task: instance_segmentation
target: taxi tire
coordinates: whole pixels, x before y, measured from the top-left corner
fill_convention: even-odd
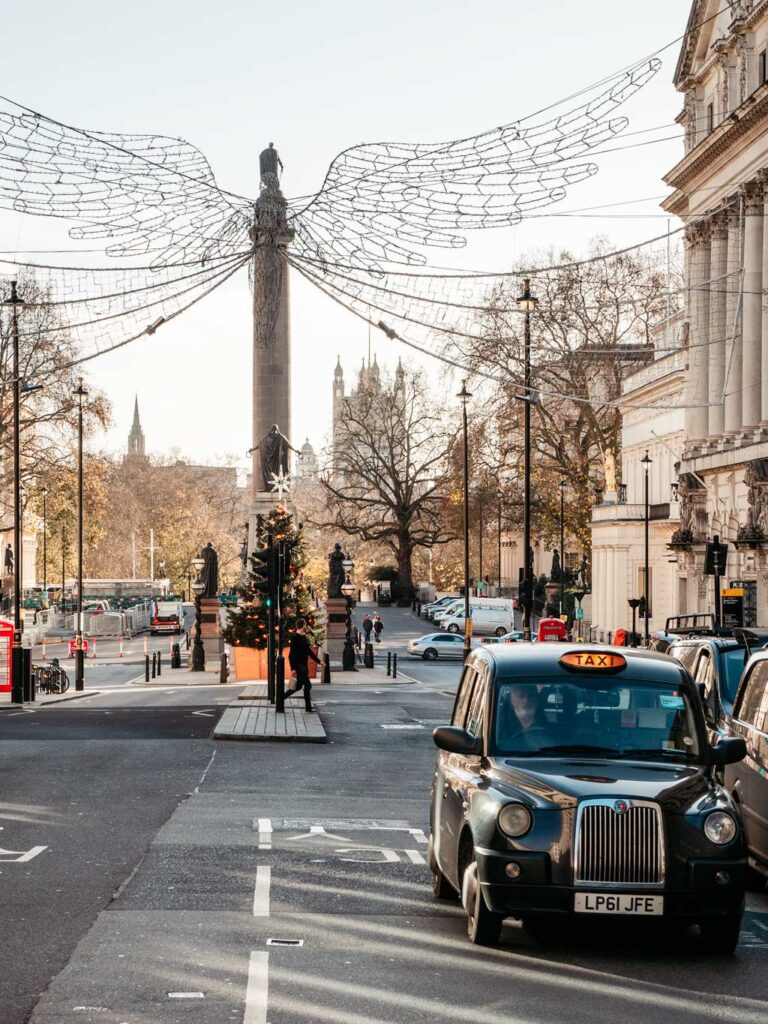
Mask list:
[[[455,623],[451,623],[447,628],[448,633],[457,634],[459,633],[459,627]]]
[[[735,911],[729,911],[724,918],[720,918],[700,922],[700,945],[705,952],[716,955],[730,955],[734,954],[738,945],[743,913],[743,906]]]
[[[438,657],[438,653],[436,649],[432,648],[429,648],[424,651],[423,658],[425,660],[436,660]]]
[[[499,638],[503,636],[509,631],[502,627],[498,627],[495,631],[495,636]]]
[[[467,934],[469,939],[473,944],[485,946],[492,946],[496,944],[500,937],[504,917],[489,910],[486,904],[478,878],[478,868],[476,859],[473,852],[472,858],[464,873],[462,885],[462,899],[467,915]]]

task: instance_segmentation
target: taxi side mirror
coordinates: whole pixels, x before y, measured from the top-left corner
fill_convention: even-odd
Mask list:
[[[710,748],[710,761],[712,765],[721,766],[737,763],[746,757],[747,751],[745,740],[740,737],[727,737],[721,739],[716,745]]]
[[[482,753],[482,739],[475,736],[463,728],[451,726],[440,726],[433,731],[433,741],[438,748],[447,752],[468,755],[478,755]]]

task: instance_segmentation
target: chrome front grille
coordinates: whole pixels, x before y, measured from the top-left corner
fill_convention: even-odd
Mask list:
[[[639,800],[604,799],[584,801],[578,806],[574,848],[574,876],[576,885],[585,884],[600,887],[628,886],[633,887],[658,887],[663,885],[665,869],[663,826],[660,808],[655,803]],[[616,810],[624,805],[625,810]]]

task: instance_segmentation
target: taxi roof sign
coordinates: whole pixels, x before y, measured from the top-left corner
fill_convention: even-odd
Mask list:
[[[559,660],[559,664],[572,669],[595,671],[615,671],[625,668],[627,664],[626,658],[622,655],[617,653],[604,651],[583,650],[566,652]]]

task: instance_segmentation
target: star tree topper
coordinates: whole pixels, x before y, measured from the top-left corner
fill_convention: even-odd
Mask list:
[[[291,479],[289,474],[282,470],[277,474],[273,473],[270,479],[270,485],[272,492],[276,492],[281,502],[285,493],[290,493],[291,487]]]

